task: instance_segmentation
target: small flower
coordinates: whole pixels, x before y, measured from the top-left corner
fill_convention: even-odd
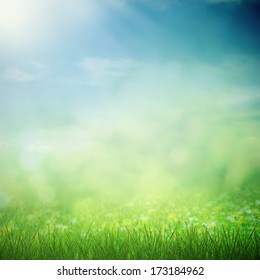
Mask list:
[[[144,222],[149,220],[150,218],[150,217],[143,215],[142,214],[139,218],[139,221],[143,221]]]
[[[231,222],[235,222],[235,220],[233,216],[228,216],[226,219]]]
[[[120,226],[122,227],[119,227],[119,230],[122,232],[126,232],[127,230],[128,229],[124,226]]]
[[[56,224],[55,227],[56,228],[63,231],[67,229],[68,227],[68,226],[61,224]]]
[[[198,221],[198,218],[196,217],[189,217],[188,219],[191,223],[194,222]]]
[[[215,223],[214,221],[210,223],[210,228],[214,229],[215,227],[216,229],[216,221]]]
[[[80,236],[82,237],[80,238],[84,238],[88,235],[87,234],[86,232],[81,232]]]
[[[212,229],[216,228],[216,223],[217,222],[213,221],[209,223],[203,223],[202,225],[206,227],[208,229]]]

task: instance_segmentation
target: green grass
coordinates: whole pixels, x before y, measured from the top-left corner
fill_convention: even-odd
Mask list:
[[[259,238],[259,192],[255,191],[250,193],[226,193],[209,195],[199,192],[184,194],[179,193],[178,197],[168,194],[144,199],[133,199],[129,202],[125,197],[120,200],[108,198],[106,200],[96,197],[78,200],[73,206],[55,203],[49,204],[11,204],[0,212],[0,259],[124,259],[241,259],[260,259]]]
[[[236,107],[242,101],[239,88],[238,100],[236,95],[228,92],[219,99],[211,98],[201,99],[195,94],[195,102],[180,101],[180,107],[172,99],[162,98],[162,103],[157,103],[157,98],[153,101],[155,106],[142,106],[137,110],[123,106],[118,113],[109,104],[107,113],[98,110],[92,117],[80,118],[76,121],[52,127],[46,126],[29,127],[25,121],[24,127],[10,127],[10,132],[3,130],[0,142],[0,259],[260,259],[259,247],[260,225],[260,151],[258,110],[250,107],[241,110]],[[235,102],[231,107],[221,107],[233,98]],[[184,91],[181,95],[186,96]]]

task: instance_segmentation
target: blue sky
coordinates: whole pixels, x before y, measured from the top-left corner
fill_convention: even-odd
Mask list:
[[[66,110],[71,103],[81,106],[85,102],[102,102],[101,92],[123,94],[124,88],[133,82],[138,74],[148,80],[157,81],[157,86],[164,82],[156,77],[158,69],[167,76],[176,76],[176,71],[182,72],[183,83],[189,83],[189,79],[200,79],[211,84],[213,79],[236,86],[258,87],[259,53],[260,40],[258,35],[260,30],[258,1],[220,0],[166,0],[160,1],[144,0],[140,1],[130,0],[109,0],[97,1],[89,0],[63,1],[57,0],[53,1],[12,0],[1,2],[0,39],[0,83],[2,111],[9,111],[9,118],[15,118],[15,112],[22,110],[22,106],[35,107],[40,102],[46,103],[46,109],[57,106]],[[16,99],[22,99],[16,104]],[[171,86],[170,80],[166,85]],[[182,83],[179,78],[178,83]]]
[[[239,56],[248,56],[254,59],[259,55],[259,19],[259,6],[248,1],[229,0],[211,1],[204,0],[164,1],[107,0],[103,1],[84,0],[68,1],[52,1],[13,0],[6,2],[2,1],[1,8],[1,26],[0,32],[1,40],[1,69],[8,77],[18,81],[30,82],[46,72],[47,66],[51,68],[49,75],[72,76],[78,69],[79,64],[87,58],[118,60],[131,59],[141,61],[197,60],[209,63],[220,63],[231,58]]]
[[[170,168],[176,168],[179,178],[185,178],[182,168],[194,170],[193,162],[203,163],[203,155],[209,158],[209,170],[230,159],[235,152],[227,149],[237,143],[238,138],[245,151],[240,155],[250,161],[258,142],[259,112],[260,20],[259,1],[227,0],[98,0],[11,0],[0,2],[0,151],[8,148],[17,154],[21,165],[32,173],[43,157],[51,158],[56,153],[60,165],[67,158],[74,157],[74,166],[84,165],[84,160],[89,159],[94,166],[93,176],[106,169],[109,174],[125,173],[121,164],[109,167],[110,159],[120,163],[125,154],[129,160],[127,171],[143,170],[143,177],[139,181],[149,180],[149,185],[158,180],[172,181],[172,177],[166,172]],[[231,174],[236,173],[238,169],[231,167]],[[200,147],[207,147],[203,154]]]

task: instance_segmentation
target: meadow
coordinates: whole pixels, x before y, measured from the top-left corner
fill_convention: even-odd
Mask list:
[[[245,190],[239,193],[230,192],[212,193],[200,192],[196,190],[189,194],[179,191],[177,197],[172,193],[140,199],[136,198],[129,201],[127,198],[86,198],[77,203],[72,209],[70,205],[48,204],[41,203],[35,204],[29,203],[17,205],[10,204],[5,210],[1,209],[0,216],[0,259],[7,259],[100,259],[211,259],[260,259],[260,210],[260,192],[255,190]]]
[[[192,106],[183,102],[183,112],[173,107],[171,102],[163,102],[165,107],[159,108],[157,103],[153,110],[133,110],[133,115],[117,106],[120,111],[115,114],[113,110],[105,115],[90,117],[83,121],[50,129],[41,127],[15,131],[6,135],[0,143],[0,259],[182,259],[260,259],[259,243],[260,231],[259,115],[257,110],[245,109],[241,113],[236,107],[218,108],[207,106]]]

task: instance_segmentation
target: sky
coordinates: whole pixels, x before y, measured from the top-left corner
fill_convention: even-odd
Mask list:
[[[249,161],[253,171],[259,168],[259,155],[255,152],[258,148],[260,92],[260,2],[254,0],[61,0],[0,0],[0,152],[9,158],[11,153],[23,171],[29,174],[32,184],[47,186],[45,173],[60,174],[66,172],[82,189],[86,183],[102,190],[116,182],[121,186],[142,186],[145,191],[152,186],[156,189],[160,185],[191,185],[197,180],[198,184],[209,184],[198,179],[202,169],[212,178],[212,184],[219,184],[220,177],[228,184],[241,185],[249,171],[246,165]],[[8,178],[14,171],[9,165],[2,162],[5,172],[4,185],[8,186]],[[79,170],[85,171],[77,181]],[[72,184],[70,180],[66,179],[66,185]],[[236,163],[243,160],[243,166]]]

